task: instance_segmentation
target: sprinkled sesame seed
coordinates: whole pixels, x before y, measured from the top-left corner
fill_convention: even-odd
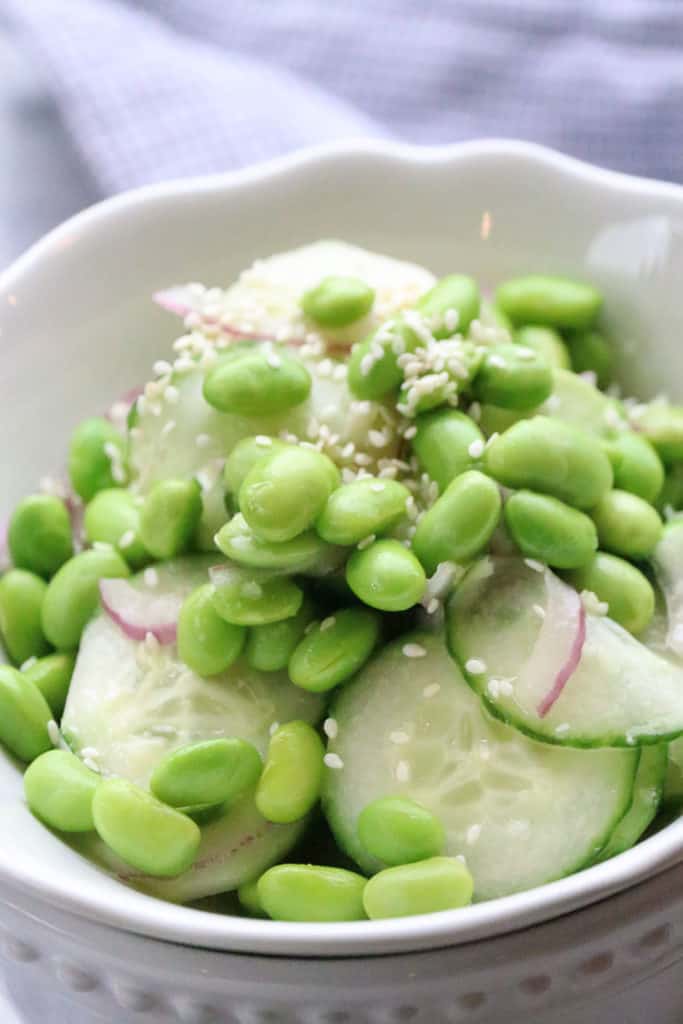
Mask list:
[[[482,826],[478,824],[474,824],[469,826],[466,832],[466,841],[468,845],[474,845],[479,839],[481,835]]]
[[[333,615],[331,615],[322,620],[320,624],[319,631],[324,632],[328,630],[334,626],[336,622],[336,617]]]
[[[344,762],[338,754],[334,753],[326,753],[323,759],[325,765],[329,768],[335,770],[341,770],[344,766]]]
[[[562,723],[556,727],[554,731],[556,735],[561,736],[567,734],[570,730],[570,723]]]
[[[408,734],[401,730],[397,730],[393,731],[389,734],[390,743],[397,745],[402,745],[408,743],[410,738]]]
[[[33,666],[38,660],[36,656],[32,656],[21,663],[20,667],[20,671],[25,671]]]
[[[408,658],[420,658],[426,655],[426,650],[422,645],[415,643],[407,643],[402,646],[402,654]]]
[[[477,422],[480,420],[481,414],[481,406],[479,402],[475,401],[471,403],[468,412],[470,418]]]
[[[241,591],[244,596],[250,599],[258,599],[262,597],[263,593],[263,588],[256,580],[248,580],[242,584]]]
[[[376,539],[376,534],[370,534],[361,540],[357,545],[357,550],[364,550],[374,543]]]
[[[350,458],[354,455],[355,451],[355,444],[352,442],[348,442],[341,450],[341,456],[346,459]]]
[[[529,558],[525,558],[524,561],[527,566],[531,569],[536,572],[543,573],[545,570],[545,566],[539,561],[535,559]]]
[[[505,369],[507,364],[505,360],[502,356],[495,354],[489,356],[488,361],[489,365],[498,368]]]
[[[417,432],[417,428],[415,425],[411,425],[404,430],[403,435],[406,440],[412,440],[416,436]]]
[[[479,458],[484,453],[485,443],[482,439],[474,439],[468,447],[468,453],[473,458]]]
[[[124,549],[131,546],[135,541],[135,534],[134,530],[130,529],[123,533],[119,539],[118,544],[119,547]]]
[[[368,438],[369,442],[373,447],[382,448],[386,446],[388,439],[384,431],[372,430],[368,430]]]
[[[256,435],[254,439],[255,444],[260,447],[270,447],[272,444],[272,438],[266,435]]]
[[[545,619],[546,614],[545,610],[542,606],[538,604],[534,604],[532,607],[533,612],[541,619]]]
[[[180,397],[180,393],[177,387],[169,384],[165,389],[164,393],[164,397],[167,403],[172,404],[177,404]]]
[[[527,361],[532,360],[536,357],[534,351],[524,346],[516,346],[516,354],[518,358]]]
[[[204,448],[210,445],[211,441],[211,437],[205,433],[201,433],[196,436],[195,441],[195,445],[199,448]]]
[[[113,546],[111,543],[102,541],[95,541],[92,546],[94,550],[100,551],[104,551],[109,552],[113,550]]]
[[[435,696],[440,692],[441,688],[440,684],[434,683],[429,685],[423,689],[423,695],[427,700]]]
[[[166,436],[174,430],[176,426],[176,420],[168,420],[164,425],[161,430],[161,436]]]
[[[267,362],[270,367],[274,369],[279,369],[282,365],[282,361],[280,357],[274,353],[271,353],[267,358]]]
[[[396,766],[395,773],[396,780],[399,782],[406,783],[411,779],[411,771],[409,763],[401,759]]]
[[[277,721],[273,721],[269,728],[269,735],[272,737],[279,728],[281,724]]]
[[[324,720],[323,729],[324,733],[331,739],[335,739],[338,734],[338,724],[336,719],[330,717]]]
[[[144,570],[143,579],[146,586],[152,588],[157,586],[159,582],[159,578],[157,570],[152,567],[149,567]]]
[[[386,488],[385,484],[378,481],[370,484],[370,491],[375,493],[379,493],[383,492]]]
[[[158,360],[153,365],[153,373],[158,377],[170,374],[172,371],[172,366],[167,360]]]
[[[440,603],[438,598],[434,597],[429,600],[427,605],[426,610],[429,615],[435,614],[440,608]]]
[[[92,771],[99,774],[99,766],[90,758],[83,758],[83,764]]]
[[[482,674],[486,672],[487,667],[485,662],[483,660],[476,658],[471,658],[466,661],[465,665],[466,671],[474,675]]]

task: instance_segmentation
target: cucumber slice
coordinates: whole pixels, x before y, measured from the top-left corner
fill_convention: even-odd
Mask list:
[[[100,614],[85,628],[62,722],[63,735],[76,754],[93,762],[104,775],[120,775],[146,788],[155,765],[169,752],[192,742],[224,736],[235,736],[249,741],[265,756],[272,723],[300,719],[315,723],[324,709],[321,698],[291,685],[286,672],[263,673],[251,668],[241,659],[219,676],[203,680],[179,661],[175,647],[133,642],[106,614]],[[232,889],[283,855],[299,836],[304,824],[272,828],[257,812],[250,793],[239,804],[202,826],[202,842],[195,866],[177,880],[162,882],[135,876],[92,836],[87,843],[90,854],[126,879],[178,901]],[[154,593],[172,592],[183,596],[205,580],[210,557],[180,559],[154,568],[159,578]],[[143,573],[131,582],[140,589],[146,586]]]
[[[667,744],[661,744],[642,748],[635,780],[632,804],[612,834],[608,842],[597,858],[599,863],[632,848],[654,819],[660,805],[667,769]]]
[[[667,620],[666,627],[665,646],[673,657],[679,658],[683,657],[683,520],[674,520],[666,526],[651,558],[656,577],[666,605]]]
[[[574,750],[537,743],[489,715],[466,684],[456,663],[449,656],[442,636],[421,633],[390,644],[365,667],[351,684],[341,690],[330,713],[339,728],[328,749],[342,759],[343,768],[327,769],[323,805],[338,844],[370,875],[383,866],[361,847],[355,827],[364,805],[382,796],[404,796],[421,803],[439,818],[447,834],[446,853],[464,856],[474,878],[477,901],[525,890],[564,876],[593,861],[630,805],[639,752],[628,750]],[[409,658],[402,652],[406,642],[419,644],[426,652],[421,658]]]
[[[552,682],[543,674],[524,671],[546,621],[539,617],[546,605],[546,576],[518,558],[484,559],[471,568],[449,602],[447,619],[450,649],[463,668],[470,683],[494,714],[539,740],[571,746],[623,746],[657,743],[683,734],[683,668],[656,654],[608,618],[586,613],[586,635],[578,664],[555,703],[541,714],[538,709]],[[472,673],[473,658],[485,665],[479,674]],[[563,638],[561,622],[554,631],[559,643]],[[567,587],[547,570],[556,587]]]
[[[669,808],[676,809],[683,808],[683,738],[679,738],[668,745],[668,754],[665,779],[663,787],[662,800],[663,805]]]

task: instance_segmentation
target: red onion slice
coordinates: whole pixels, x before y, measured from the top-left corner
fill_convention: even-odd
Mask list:
[[[158,291],[153,294],[153,299],[156,304],[168,311],[183,318],[195,309],[194,302],[187,286],[181,285],[177,285]]]
[[[562,582],[551,571],[545,570],[545,583],[547,598],[544,619],[531,655],[522,673],[532,685],[535,680],[551,678],[552,682],[547,692],[538,703],[536,709],[541,719],[547,715],[561,695],[566,684],[579,665],[586,634],[586,615],[580,596],[575,590]]]
[[[135,588],[125,579],[101,579],[99,586],[101,602],[104,609],[109,616],[131,640],[142,641],[151,633],[163,645],[175,644],[177,631],[177,619],[184,599],[177,594],[164,594],[146,593]]]

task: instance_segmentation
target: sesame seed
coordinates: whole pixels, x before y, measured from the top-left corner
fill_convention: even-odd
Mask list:
[[[274,369],[278,369],[282,366],[282,362],[281,358],[274,353],[271,353],[267,358],[267,362],[270,367]]]
[[[334,626],[336,622],[336,617],[333,615],[322,620],[320,624],[319,631],[324,632],[328,630]]]
[[[211,437],[205,433],[201,433],[196,436],[195,441],[196,447],[200,448],[204,448],[210,445],[211,441]]]
[[[397,745],[402,745],[408,743],[410,738],[408,734],[401,730],[397,730],[390,733],[389,738],[391,743]]]
[[[170,404],[177,404],[180,397],[180,393],[177,387],[169,384],[166,388],[164,392],[164,397],[166,401]]]
[[[338,724],[336,719],[330,717],[330,718],[325,719],[323,726],[324,733],[331,739],[335,739],[338,734]]]
[[[341,770],[344,766],[344,762],[338,754],[334,753],[326,753],[323,759],[325,765],[329,768],[335,770]]]
[[[54,747],[60,748],[62,744],[62,740],[61,733],[57,724],[52,718],[47,724],[47,732],[50,740]]]
[[[415,425],[411,425],[403,431],[403,435],[406,440],[412,440],[416,436],[417,432],[417,428]]]
[[[529,558],[525,558],[524,561],[527,566],[531,569],[536,572],[543,573],[546,567],[539,561],[535,559]]]
[[[172,373],[172,366],[167,360],[158,360],[153,365],[153,372],[155,375],[160,377]]]
[[[166,436],[174,430],[176,426],[176,420],[168,420],[164,425],[161,431],[161,436]]]
[[[20,671],[25,671],[33,666],[38,660],[36,656],[32,656],[21,663],[20,667]]]
[[[485,443],[482,439],[474,439],[468,447],[468,453],[473,458],[479,458],[484,453]]]
[[[468,411],[469,417],[475,421],[475,422],[479,422],[481,415],[481,406],[479,402],[475,401],[471,403]]]
[[[426,655],[426,650],[422,645],[414,643],[407,643],[403,645],[402,650],[403,655],[409,658],[420,658]]]
[[[92,771],[99,774],[99,768],[97,764],[90,758],[83,758],[83,764]]]
[[[423,689],[423,695],[427,700],[435,696],[440,692],[441,688],[440,684],[436,683],[432,683]]]
[[[113,550],[113,545],[108,542],[99,541],[95,541],[92,546],[94,550],[100,551],[109,552]]]
[[[376,534],[371,534],[361,540],[357,545],[357,550],[364,550],[374,543],[376,539]]]
[[[159,578],[157,570],[152,567],[149,567],[144,570],[143,579],[146,586],[152,588],[157,586],[159,582]]]
[[[435,597],[431,598],[427,605],[426,610],[429,615],[435,614],[440,608],[440,604],[439,599]]]
[[[538,604],[534,604],[532,607],[533,612],[541,619],[545,619],[546,614],[545,610],[542,606]]]
[[[570,723],[562,723],[556,727],[554,731],[556,735],[561,736],[567,734],[570,730]]]
[[[476,658],[471,658],[466,661],[465,665],[466,671],[474,675],[482,674],[486,672],[487,667],[485,662],[483,660]]]
[[[380,493],[384,491],[387,486],[383,483],[378,481],[371,484],[370,487],[370,491],[374,493]]]
[[[383,431],[373,430],[368,430],[368,438],[369,442],[373,447],[382,448],[386,446],[388,439]]]
[[[269,735],[272,737],[279,728],[281,724],[277,721],[273,721],[269,728]]]
[[[355,451],[355,444],[352,442],[348,442],[342,449],[340,453],[342,457],[346,459],[350,458],[354,455]]]
[[[263,596],[263,588],[256,580],[248,580],[241,585],[241,593],[247,598],[257,600]]]
[[[407,783],[411,777],[411,771],[409,763],[401,759],[396,766],[395,774],[396,780],[399,782]]]
[[[469,826],[466,832],[466,841],[468,845],[473,845],[480,839],[482,828],[480,824],[474,824]]]
[[[134,530],[130,529],[122,534],[118,542],[118,546],[124,549],[131,546],[135,541],[136,538]]]
[[[535,353],[530,349],[524,346],[517,346],[516,351],[517,358],[527,361],[535,359]]]
[[[260,447],[270,447],[272,444],[272,438],[266,435],[257,435],[254,439],[255,444]]]

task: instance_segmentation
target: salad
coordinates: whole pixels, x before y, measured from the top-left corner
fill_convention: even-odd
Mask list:
[[[487,299],[468,274],[436,278],[425,268],[330,240],[258,261],[227,290],[190,283],[154,296],[183,330],[146,385],[75,428],[69,447],[67,475],[21,501],[8,522],[0,595],[0,631],[8,662],[0,667],[0,742],[24,765],[26,804],[43,823],[124,883],[179,903],[231,892],[243,914],[288,921],[354,921],[450,910],[543,885],[628,849],[683,802],[683,577],[683,408],[659,398],[646,403],[622,396],[612,380],[612,349],[601,328],[602,296],[591,283],[532,274],[506,281]]]

